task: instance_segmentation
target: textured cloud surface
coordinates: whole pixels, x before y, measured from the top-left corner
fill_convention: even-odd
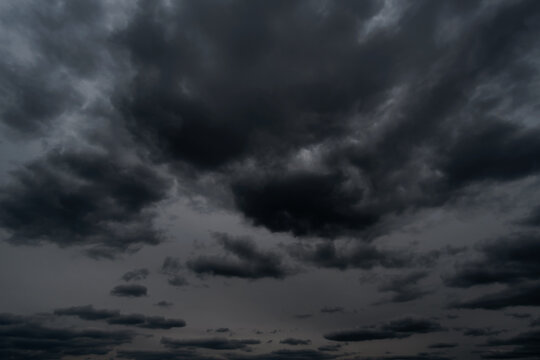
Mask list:
[[[0,5],[0,294],[0,359],[206,359],[211,360],[350,359],[537,359],[540,355],[537,327],[540,319],[540,122],[540,2],[535,0],[409,1],[383,0],[347,1],[305,0],[247,1],[53,0],[45,2],[5,0]]]

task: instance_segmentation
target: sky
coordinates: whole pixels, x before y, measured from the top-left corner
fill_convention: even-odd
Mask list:
[[[540,359],[540,0],[368,0],[356,1],[296,0],[254,1],[212,0],[7,0],[0,2],[0,359],[263,360],[355,360]]]

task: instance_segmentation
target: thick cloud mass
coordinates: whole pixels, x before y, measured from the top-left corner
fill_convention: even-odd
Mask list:
[[[89,254],[96,257],[114,257],[118,252],[135,251],[143,244],[157,245],[161,240],[159,234],[152,225],[152,214],[145,210],[164,198],[168,183],[148,167],[137,164],[124,164],[104,154],[94,153],[64,153],[55,151],[13,173],[15,181],[0,190],[0,225],[10,234],[8,241],[14,244],[37,244],[41,242],[51,242],[61,247],[77,245],[90,245]]]
[[[479,249],[482,255],[482,259],[474,262],[469,262],[461,265],[453,276],[448,278],[446,282],[449,286],[464,287],[468,287],[476,285],[499,283],[511,284],[518,283],[525,280],[536,280],[540,275],[540,266],[535,255],[540,251],[540,238],[538,233],[518,233],[507,237],[502,238],[482,244]]]
[[[339,0],[205,0],[183,1],[157,0],[0,0],[0,308],[22,314],[0,314],[0,359],[13,359],[256,360],[359,360],[538,359],[540,295],[540,100],[540,1],[536,0]],[[74,302],[100,305],[71,307]]]
[[[538,43],[532,33],[539,30],[533,19],[540,7],[536,1],[509,2],[477,16],[474,22],[461,21],[455,38],[438,27],[447,19],[458,19],[464,10],[474,15],[481,2],[433,4],[429,2],[406,5],[394,28],[400,31],[385,29],[362,35],[370,27],[370,18],[381,10],[382,2],[319,4],[311,1],[208,5],[203,1],[196,4],[171,5],[165,12],[157,3],[141,3],[138,14],[116,40],[128,49],[137,72],[129,95],[120,98],[117,104],[133,134],[150,148],[157,160],[176,163],[200,173],[216,172],[229,185],[236,207],[256,225],[301,236],[317,235],[330,238],[371,228],[389,215],[420,207],[440,205],[456,197],[461,189],[473,183],[514,180],[537,172],[536,160],[540,154],[538,131],[490,114],[489,107],[508,96],[505,90],[476,97],[479,87],[510,74],[521,82],[517,85],[522,98],[512,97],[514,108],[525,106],[531,97],[530,76],[538,70],[522,61]],[[166,27],[169,20],[176,26]]]

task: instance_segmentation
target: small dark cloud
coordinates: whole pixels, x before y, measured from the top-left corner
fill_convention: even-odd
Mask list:
[[[197,274],[230,277],[246,278],[250,279],[271,278],[281,279],[287,276],[290,272],[282,263],[281,257],[277,253],[260,251],[256,246],[253,240],[247,237],[231,237],[230,235],[222,233],[214,233],[213,236],[223,248],[228,255],[234,255],[239,260],[232,260],[225,256],[219,257],[200,256],[187,262],[188,268]]]
[[[164,337],[161,340],[161,344],[170,349],[197,348],[217,350],[244,350],[248,349],[250,345],[256,345],[260,344],[260,340],[250,339],[236,339],[216,338],[194,339],[184,339],[180,340]]]
[[[440,324],[433,320],[416,317],[406,317],[400,319],[394,320],[382,326],[383,329],[397,332],[406,333],[426,333],[438,331],[442,331],[443,329]]]
[[[337,313],[341,313],[345,312],[345,309],[343,307],[339,306],[325,306],[319,310],[321,311],[319,312],[324,313],[330,314]]]
[[[146,279],[146,278],[149,274],[149,270],[145,268],[140,268],[142,269],[138,269],[130,271],[124,274],[122,277],[123,280],[128,282],[131,281],[138,281]]]
[[[409,336],[408,334],[402,334],[391,331],[378,330],[368,329],[358,329],[356,330],[340,331],[327,334],[323,336],[328,340],[344,342],[354,342],[375,340],[386,339],[390,339],[401,338]]]
[[[516,319],[528,319],[532,317],[533,316],[529,313],[505,313],[505,315],[512,317]]]
[[[311,344],[311,340],[307,339],[288,338],[280,340],[280,344],[284,344],[293,346],[302,345],[309,345]]]
[[[114,296],[123,297],[140,297],[147,296],[147,289],[145,286],[133,284],[134,285],[120,285],[116,286],[111,290],[110,294]]]
[[[222,333],[226,332],[230,332],[230,329],[225,327],[223,327],[215,329],[215,332]]]
[[[57,309],[53,312],[57,315],[66,316],[76,316],[84,320],[105,320],[113,318],[120,315],[120,313],[118,310],[114,310],[94,309],[94,307],[90,305],[84,306],[79,306],[67,308]]]
[[[166,308],[172,307],[174,304],[174,303],[166,301],[163,300],[156,303],[154,305],[159,307]]]
[[[458,346],[458,344],[456,343],[435,343],[428,346],[428,347],[432,349],[438,349],[453,348]]]
[[[329,344],[321,346],[317,348],[319,351],[330,352],[336,352],[340,350],[341,348],[341,344],[337,343],[339,344]]]
[[[495,336],[505,332],[505,330],[497,330],[490,328],[463,328],[465,329],[461,329],[464,336],[476,337],[485,336]]]
[[[151,329],[166,329],[184,327],[186,324],[184,320],[178,319],[167,319],[163,317],[159,316],[151,316],[149,317],[145,317],[145,320],[143,324],[139,325],[139,327]]]
[[[180,319],[169,319],[159,316],[147,316],[140,314],[122,314],[117,310],[103,310],[95,309],[90,305],[75,307],[54,310],[54,314],[61,316],[75,316],[81,319],[86,320],[100,321],[101,320],[105,321],[109,324],[114,325],[135,326],[135,327],[151,329],[167,329],[183,327],[186,325],[185,321]]]
[[[368,328],[334,332],[324,335],[325,338],[329,340],[345,342],[349,341],[353,342],[386,339],[392,339],[409,337],[414,334],[427,333],[440,331],[444,330],[439,323],[429,319],[414,317],[406,317],[391,321],[376,328]]]

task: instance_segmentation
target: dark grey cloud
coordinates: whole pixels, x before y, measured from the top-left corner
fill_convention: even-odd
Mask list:
[[[540,226],[540,206],[535,206],[532,210],[526,217],[526,218],[521,220],[519,223],[533,227],[535,227]]]
[[[230,330],[231,329],[227,328],[221,327],[223,328],[219,328],[215,329],[215,332],[223,333],[225,332],[229,332]]]
[[[393,294],[389,301],[398,303],[412,301],[421,298],[426,295],[431,293],[432,291],[424,289],[417,284],[419,281],[425,278],[429,275],[427,271],[414,271],[410,273],[395,276],[383,282],[378,288],[379,291],[384,292],[391,292]]]
[[[218,358],[205,355],[199,354],[195,351],[191,350],[177,350],[173,352],[171,351],[155,351],[133,350],[118,350],[117,353],[117,357],[124,359],[141,360],[217,360],[223,358]]]
[[[527,319],[531,318],[532,315],[529,313],[505,313],[505,315],[512,317],[516,319]]]
[[[530,322],[530,326],[534,327],[535,326],[540,326],[540,318],[537,318],[535,319]]]
[[[183,327],[186,325],[185,321],[181,319],[169,319],[159,316],[147,316],[140,314],[122,314],[117,310],[110,310],[96,309],[90,305],[80,306],[67,308],[57,309],[54,312],[55,315],[64,316],[74,316],[84,320],[92,320],[97,321],[102,320],[112,325],[119,325],[132,326],[150,329],[167,329]]]
[[[497,330],[490,328],[464,328],[466,329],[462,329],[463,333],[463,335],[468,336],[474,337],[485,336],[494,336],[499,335],[504,332],[506,331],[504,330]]]
[[[458,265],[455,273],[445,278],[445,282],[448,286],[461,287],[468,287],[479,285],[498,283],[507,284],[513,284],[528,280],[536,280],[540,275],[540,266],[534,254],[540,251],[540,235],[534,232],[524,232],[520,233],[516,233],[484,243],[477,247],[482,257],[475,261],[466,262]]]
[[[119,316],[120,312],[116,310],[96,309],[91,305],[87,305],[83,306],[78,306],[67,308],[57,309],[53,312],[57,315],[66,316],[75,316],[81,319],[86,320],[107,320]]]
[[[123,280],[128,282],[131,281],[138,281],[146,279],[146,277],[150,274],[149,270],[145,268],[140,268],[142,269],[136,269],[125,273],[122,277]]]
[[[40,159],[30,163],[13,173],[12,182],[0,189],[0,225],[8,234],[7,242],[17,245],[36,245],[46,241],[62,247],[80,245],[89,246],[88,255],[96,257],[113,257],[119,253],[136,251],[143,245],[155,245],[161,242],[161,236],[152,224],[153,216],[149,209],[165,197],[168,186],[167,181],[150,168],[141,164],[131,164],[115,159],[113,155],[87,152],[72,152],[52,151]]]
[[[383,359],[390,360],[448,360],[455,359],[452,357],[443,356],[436,354],[421,352],[416,355],[395,355],[375,357],[356,357],[353,359],[362,360],[385,360]]]
[[[12,245],[54,244],[60,247],[82,247],[92,258],[115,258],[164,241],[164,232],[153,221],[181,227],[186,219],[163,203],[170,195],[202,200],[211,213],[218,206],[228,213],[215,216],[226,231],[239,232],[246,223],[273,232],[284,232],[297,238],[298,245],[282,246],[297,262],[319,268],[403,271],[375,287],[390,295],[390,306],[407,311],[407,301],[422,300],[418,307],[431,312],[436,296],[421,299],[430,291],[417,284],[442,266],[444,255],[460,259],[453,274],[443,279],[446,285],[463,289],[479,285],[500,286],[453,304],[456,308],[497,310],[514,306],[540,306],[537,227],[540,213],[534,193],[539,174],[538,63],[540,3],[536,0],[504,1],[324,1],[148,1],[130,2],[53,0],[47,3],[7,1],[0,9],[0,121],[10,157],[19,157],[17,141],[39,142],[46,153],[7,176],[0,189],[0,233]],[[465,260],[460,246],[426,252],[427,244],[394,248],[391,243],[416,236],[402,225],[425,214],[424,210],[469,205],[490,217],[500,202],[496,192],[517,192],[526,180],[531,203],[511,203],[506,210],[529,214],[522,220],[509,225],[524,232],[479,245],[477,260]],[[217,234],[221,254],[212,256],[206,247],[183,264],[178,258],[166,258],[160,270],[171,286],[186,286],[185,270],[201,275],[254,279],[283,279],[294,273],[284,255],[248,238]],[[134,336],[115,333],[104,343],[105,335],[71,329],[59,339],[38,337],[53,329],[37,324],[37,344],[7,335],[0,358],[59,358],[79,355],[94,356],[129,342]],[[204,359],[207,349],[248,350],[251,340],[217,339],[166,340],[162,343],[171,351],[119,350],[117,355],[137,359]],[[391,340],[443,330],[441,325],[430,319],[404,319],[326,336],[338,341]],[[103,325],[158,329],[184,326],[180,320],[80,307],[58,311]],[[257,353],[220,354],[223,359],[332,359],[341,356],[335,347],[267,352],[262,345]],[[497,349],[480,355],[487,357],[537,357],[524,334],[487,345]],[[336,303],[352,308],[353,299],[321,298],[293,317],[305,318],[325,304]],[[216,224],[204,216],[168,245],[183,247],[185,234],[196,234]],[[122,285],[113,289],[112,295],[146,296],[146,287]],[[402,356],[387,354],[386,359],[443,359],[448,355],[434,352]],[[7,276],[5,294],[24,285],[25,272]],[[22,326],[23,317],[0,315],[0,328]],[[316,318],[301,325],[332,321],[344,321],[345,316]],[[145,279],[144,271],[125,274],[125,281]],[[295,290],[305,296],[312,275]],[[40,347],[52,340],[57,343],[55,351]],[[283,315],[301,311],[286,308],[289,300],[284,300]],[[269,309],[268,304],[252,302],[253,309]],[[324,281],[336,272],[318,271]],[[475,334],[495,336],[485,327]],[[471,234],[487,232],[471,225]],[[463,326],[472,320],[462,315]]]
[[[316,348],[320,351],[331,352],[335,352],[340,350],[341,348],[341,344],[337,343],[339,344],[329,344],[317,347],[319,348]]]
[[[326,339],[334,341],[347,342],[355,342],[388,339],[396,339],[405,338],[415,334],[419,334],[442,331],[443,329],[440,324],[433,320],[416,317],[406,317],[397,319],[381,325],[376,328],[362,328],[351,330],[333,332],[323,335]]]
[[[295,350],[282,349],[263,354],[255,355],[240,355],[232,354],[228,356],[228,360],[296,360],[328,360],[337,358],[338,356],[333,354],[329,354],[322,351],[312,350],[311,349]]]
[[[431,332],[442,331],[443,329],[440,324],[433,320],[416,317],[404,317],[390,322],[382,326],[382,329],[392,331],[406,333],[427,333]]]
[[[216,257],[202,256],[189,260],[187,263],[188,268],[197,274],[230,277],[246,278],[250,279],[271,278],[281,279],[290,274],[290,270],[282,263],[282,257],[276,253],[272,252],[259,250],[252,239],[248,237],[233,237],[227,234],[221,233],[214,233],[213,236],[223,248],[226,252],[226,255],[234,255],[239,260],[232,260],[226,256]]]
[[[367,270],[377,267],[390,268],[403,268],[419,266],[432,266],[441,254],[437,251],[424,254],[417,254],[407,251],[390,250],[380,249],[373,245],[363,243],[354,245],[352,249],[345,247],[338,247],[333,241],[325,241],[313,244],[305,243],[298,243],[293,245],[287,246],[288,251],[291,256],[305,263],[324,268],[334,268],[342,270],[353,268],[357,268]]]
[[[432,344],[431,344],[427,347],[434,349],[438,349],[453,348],[458,346],[458,344],[456,343],[434,343]]]
[[[536,282],[522,285],[509,287],[498,292],[490,293],[470,300],[460,301],[449,305],[454,308],[477,309],[483,309],[496,310],[514,306],[540,306],[540,283]]]
[[[280,340],[280,344],[284,344],[293,346],[302,345],[309,345],[311,344],[311,340],[307,339],[287,338]]]
[[[482,353],[482,357],[488,359],[529,359],[538,358],[540,355],[540,331],[532,331],[530,332],[521,333],[512,337],[504,339],[489,339],[484,345],[490,348],[490,350]]]
[[[381,8],[382,2],[343,3],[327,5],[324,9],[309,1],[295,3],[205,4],[169,6],[166,17],[159,4],[145,3],[116,41],[128,50],[136,74],[129,94],[119,97],[117,104],[135,138],[146,144],[157,160],[173,163],[186,174],[215,173],[232,194],[234,204],[252,223],[275,231],[332,238],[373,228],[386,218],[409,210],[445,204],[470,184],[513,180],[537,173],[538,131],[489,115],[485,98],[471,97],[480,85],[509,73],[522,96],[513,98],[515,109],[533,98],[530,85],[536,69],[520,62],[538,42],[531,34],[539,32],[534,17],[540,9],[534,0],[494,6],[491,11],[478,14],[480,1],[464,7],[459,1],[436,5],[428,2],[406,6],[394,27],[400,31],[382,30],[359,40],[359,31]],[[441,20],[465,15],[474,16],[474,21],[464,22],[458,37],[449,39],[446,47],[432,34],[440,33]],[[410,89],[391,115],[395,121],[371,127],[399,85]],[[299,149],[307,149],[319,166],[293,167]],[[490,105],[508,96],[504,90],[489,98]],[[165,25],[170,21],[179,25],[172,29]],[[472,123],[463,111],[476,119]]]
[[[132,285],[119,285],[114,287],[110,292],[111,295],[121,297],[142,297],[147,296],[147,289],[146,287],[141,285],[134,284]]]
[[[540,250],[540,239],[536,232],[520,232],[479,244],[478,249],[480,255],[479,259],[458,264],[455,273],[444,278],[446,285],[454,287],[461,287],[465,288],[479,285],[498,284],[508,285],[501,290],[483,295],[471,300],[466,300],[457,302],[451,305],[460,308],[467,308],[500,309],[513,306],[538,306],[540,302],[540,286],[536,280],[540,274],[540,268],[534,254]]]
[[[0,15],[1,31],[16,41],[3,48],[0,64],[0,121],[18,134],[25,136],[40,136],[59,125],[59,118],[77,112],[85,105],[85,95],[80,86],[80,81],[92,81],[116,66],[110,63],[109,58],[115,51],[109,44],[108,38],[112,29],[105,19],[108,9],[101,1],[90,2],[78,0],[76,1],[55,1],[45,4],[22,4],[6,3]],[[84,43],[85,47],[72,46]]]
[[[153,304],[156,306],[164,308],[168,308],[173,306],[174,304],[174,303],[167,301],[163,300]]]
[[[171,275],[177,274],[183,267],[179,258],[170,257],[166,257],[164,260],[160,270],[161,273]]]
[[[93,329],[82,329],[49,327],[30,317],[14,316],[3,314],[0,318],[7,318],[11,319],[9,323],[5,321],[0,323],[0,357],[7,359],[57,359],[67,356],[80,356],[105,355],[117,346],[132,342],[135,333],[127,331],[109,331]]]
[[[221,350],[248,350],[251,345],[256,345],[260,344],[260,341],[255,339],[237,339],[215,338],[187,339],[182,339],[182,340],[163,337],[160,342],[167,348],[173,349],[194,348]]]
[[[390,339],[403,338],[409,336],[408,334],[397,333],[392,331],[379,330],[367,329],[359,329],[355,330],[340,331],[326,334],[323,336],[328,340],[344,342],[355,342],[375,340],[386,339]]]
[[[324,313],[330,314],[335,313],[342,313],[346,310],[343,307],[339,306],[325,306],[319,310],[321,311],[319,312]]]

